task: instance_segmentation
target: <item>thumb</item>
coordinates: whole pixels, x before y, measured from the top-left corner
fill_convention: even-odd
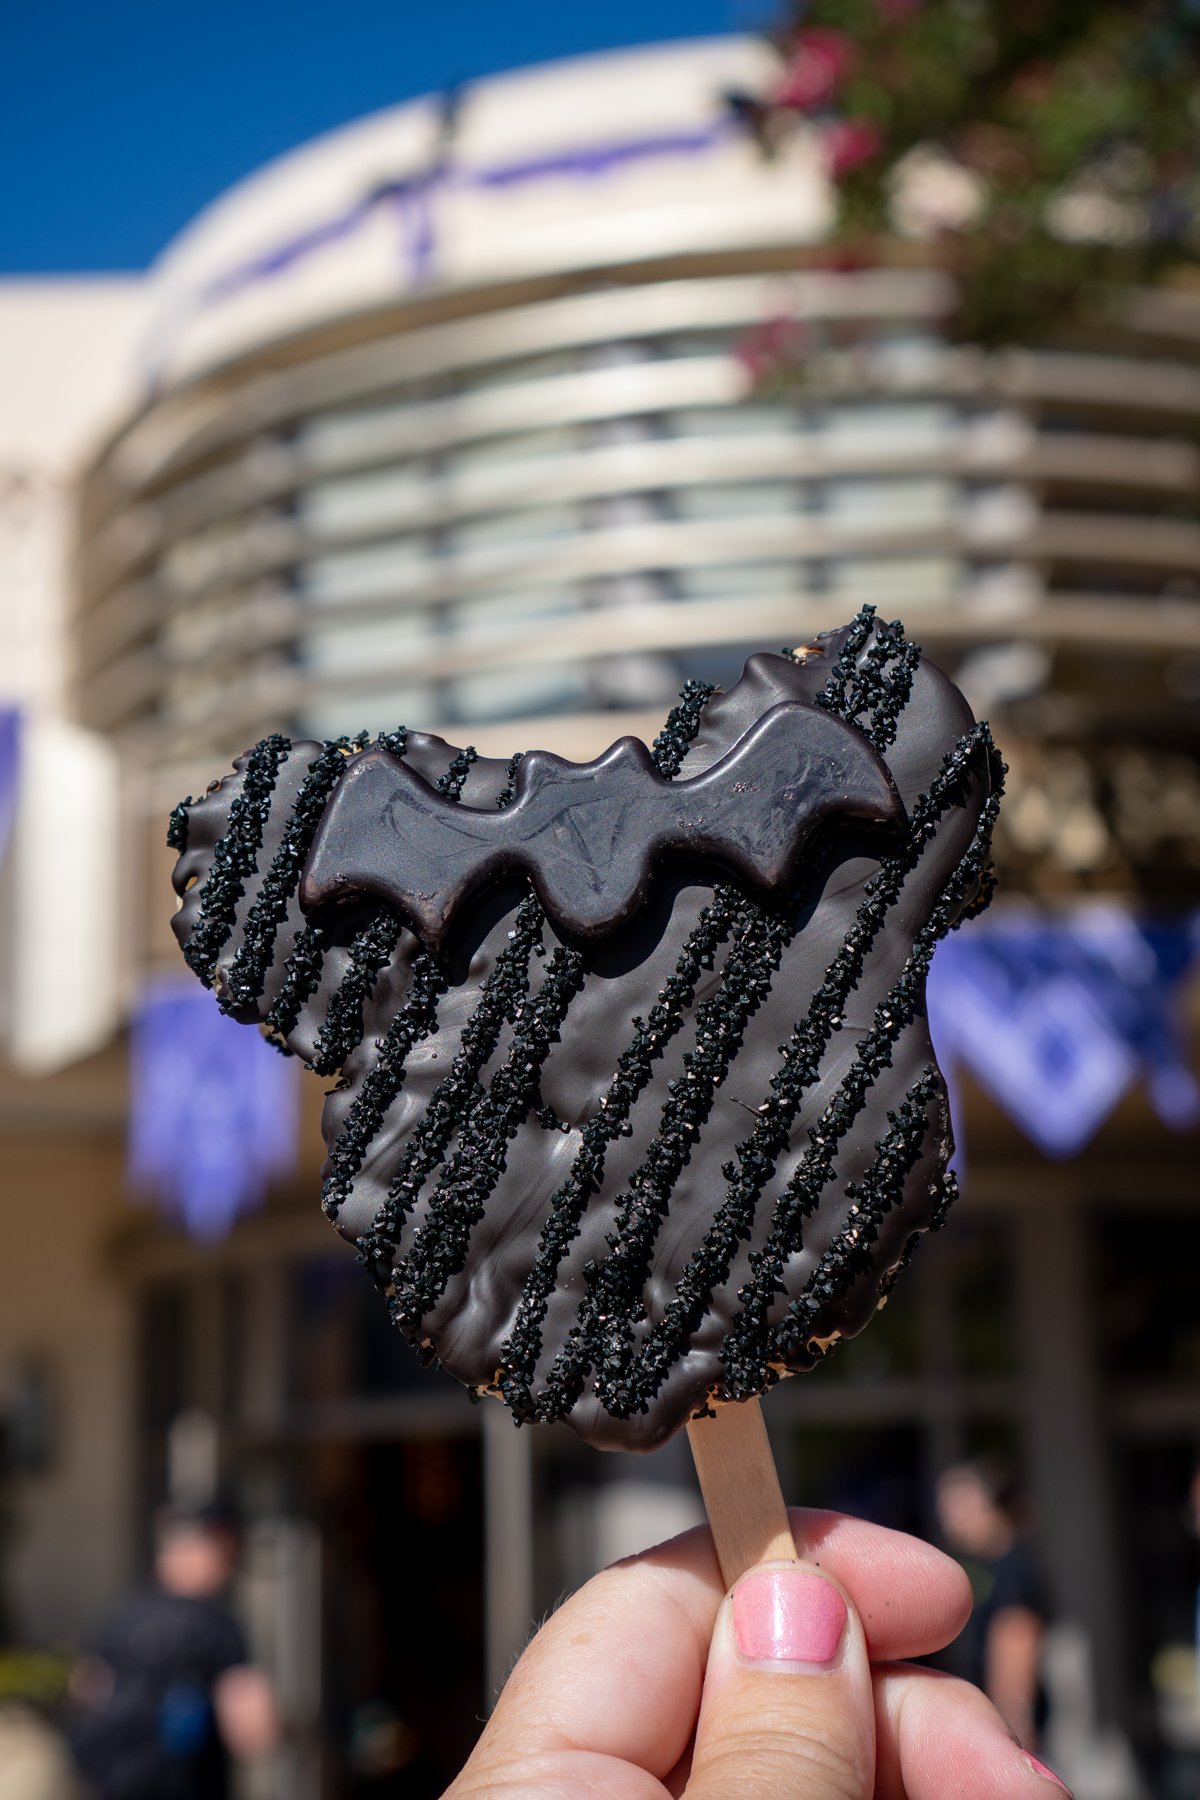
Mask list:
[[[690,1775],[683,1800],[784,1800],[803,1793],[805,1800],[872,1800],[875,1770],[875,1727],[871,1678],[861,1622],[841,1588],[812,1564],[792,1562],[762,1564],[742,1577],[722,1605],[711,1644]]]

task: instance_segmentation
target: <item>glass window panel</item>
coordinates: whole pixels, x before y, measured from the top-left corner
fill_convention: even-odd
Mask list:
[[[333,627],[306,630],[297,647],[301,660],[310,668],[337,677],[357,672],[372,673],[382,665],[399,665],[428,653],[435,640],[435,632],[430,615],[426,612],[405,610],[386,617],[363,620],[346,620]]]
[[[572,348],[548,352],[474,369],[463,375],[456,384],[459,392],[467,394],[494,390],[530,381],[574,373],[578,365],[577,354]]]
[[[670,508],[665,499],[654,493],[625,492],[586,499],[581,509],[585,526],[594,530],[641,523],[669,516]]]
[[[962,577],[960,561],[950,557],[888,557],[874,559],[846,557],[831,559],[827,565],[829,591],[845,596],[856,605],[869,601],[898,610],[904,606],[940,605],[953,601],[958,591]]]
[[[795,413],[785,405],[758,405],[736,402],[723,407],[683,408],[671,412],[669,416],[672,434],[683,437],[700,436],[760,435],[774,437],[793,434],[795,427]]]
[[[297,586],[308,599],[327,603],[349,602],[385,593],[397,586],[409,586],[433,573],[433,553],[428,537],[416,535],[391,539],[382,543],[311,558],[297,569]]]
[[[707,519],[792,516],[804,510],[801,490],[796,483],[774,482],[747,482],[735,484],[713,484],[681,488],[671,497],[674,509],[680,517]]]
[[[729,354],[740,333],[738,329],[726,327],[680,333],[660,341],[657,354],[664,360],[673,360]]]
[[[1095,1316],[1100,1342],[1101,1364],[1110,1380],[1126,1383],[1141,1379],[1193,1385],[1200,1383],[1200,1309],[1197,1305],[1197,1271],[1200,1267],[1200,1219],[1194,1212],[1157,1209],[1140,1198],[1127,1209],[1098,1211],[1090,1237],[1095,1263]]]
[[[635,651],[592,661],[587,664],[586,673],[589,706],[598,709],[662,708],[664,712],[675,702],[681,683],[675,659],[668,655]]]
[[[365,460],[376,454],[396,451],[397,446],[407,446],[416,454],[422,449],[413,412],[416,396],[393,404],[318,415],[303,422],[296,434],[295,442],[304,460],[318,467],[333,466],[353,460]]]
[[[949,525],[954,521],[959,502],[957,483],[937,478],[885,479],[834,479],[822,484],[822,510],[825,517],[834,523],[850,523],[873,527],[901,524],[915,527]]]
[[[423,503],[428,505],[436,492],[435,480],[426,464],[413,462],[310,486],[297,496],[296,510],[298,518],[313,529],[342,532],[383,528],[394,520],[398,511],[409,514]]]
[[[425,730],[435,715],[435,703],[431,688],[414,685],[366,685],[351,695],[340,695],[317,698],[303,709],[298,720],[298,730],[318,739],[335,738],[365,730],[391,730],[402,724]]]
[[[806,1422],[802,1430],[783,1442],[782,1471],[786,1491],[804,1503],[845,1511],[891,1528],[919,1534],[928,1527],[922,1509],[922,1441],[919,1427],[915,1423],[837,1427]],[[832,1368],[850,1347],[841,1345],[827,1367]],[[876,1322],[868,1336],[879,1330]]]
[[[939,1240],[949,1246],[945,1253],[954,1290],[956,1340],[964,1374],[995,1379],[1019,1373],[1019,1343],[1014,1323],[1012,1259],[1008,1253],[1009,1224],[1007,1219],[966,1216],[956,1237]]]
[[[584,680],[576,669],[550,667],[491,671],[461,677],[445,684],[443,714],[448,720],[478,723],[529,716],[537,716],[578,709],[587,694]]]
[[[796,562],[764,562],[717,565],[680,571],[674,579],[675,592],[680,599],[699,599],[741,595],[757,597],[794,595],[805,592],[806,583],[802,569]]]
[[[508,434],[465,446],[446,455],[442,464],[448,478],[482,467],[526,461],[537,457],[554,458],[573,453],[577,447],[575,428],[563,426]]]
[[[448,606],[443,617],[451,633],[462,633],[501,628],[543,617],[561,616],[580,611],[581,601],[578,591],[571,589],[548,589],[513,592],[503,591],[473,597]]]
[[[940,403],[924,402],[847,402],[828,408],[813,424],[821,442],[835,449],[868,451],[873,448],[891,451],[902,446],[915,456],[924,451],[944,449],[957,430],[957,415],[953,409]]]
[[[468,553],[494,546],[526,542],[532,543],[568,535],[578,529],[579,521],[577,509],[568,506],[536,507],[531,506],[484,517],[459,526],[446,535],[447,547],[452,551]]]
[[[666,573],[634,569],[615,575],[592,578],[580,584],[584,603],[590,609],[626,609],[668,601],[676,597],[669,577]]]
[[[719,687],[729,688],[737,680],[747,659],[764,648],[760,642],[683,650],[675,657],[680,688],[687,679],[705,681]]]

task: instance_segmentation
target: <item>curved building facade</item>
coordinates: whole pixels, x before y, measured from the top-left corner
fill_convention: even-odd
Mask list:
[[[688,675],[731,677],[745,648],[796,640],[848,617],[865,599],[901,616],[991,709],[1057,696],[1063,758],[1024,759],[1031,790],[1008,853],[1031,873],[1122,878],[1125,858],[1078,762],[1102,713],[1104,742],[1136,741],[1165,686],[1185,701],[1200,647],[1198,477],[1200,303],[1142,295],[1085,340],[990,356],[946,343],[947,281],[908,247],[870,271],[822,268],[833,203],[816,139],[800,130],[766,155],[735,100],[768,84],[772,52],[754,41],[716,40],[553,65],[377,115],[289,155],[215,204],[162,259],[141,363],[144,399],[95,464],[86,487],[81,545],[78,691],[86,723],[177,764],[240,748],[270,725],[326,735],[406,719],[508,751],[539,739],[569,753],[592,753],[622,730],[650,728]],[[761,374],[772,345],[786,349],[802,373],[783,389]],[[1066,837],[1040,829],[1048,806],[1077,816]],[[1200,801],[1178,769],[1184,811]]]

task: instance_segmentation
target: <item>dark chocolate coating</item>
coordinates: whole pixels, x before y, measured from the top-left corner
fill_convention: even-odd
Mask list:
[[[709,697],[692,685],[652,752],[659,778],[684,773],[680,794],[748,739],[776,708],[840,721],[882,758],[904,812],[888,831],[833,813],[810,834],[784,894],[774,897],[703,859],[660,865],[642,907],[593,940],[554,923],[524,877],[506,873],[460,897],[439,957],[360,878],[394,856],[394,831],[334,796],[356,752],[364,768],[384,762],[361,742],[337,747],[265,739],[209,794],[173,815],[179,937],[189,961],[234,1016],[259,1023],[322,1073],[341,1072],[325,1106],[324,1206],[376,1276],[399,1328],[472,1390],[500,1393],[518,1420],[564,1418],[594,1444],[650,1449],[710,1402],[745,1398],[816,1362],[830,1342],[864,1327],[924,1230],[940,1223],[953,1193],[947,1103],[924,1020],[924,976],[938,937],[987,899],[990,838],[1003,766],[955,687],[892,627],[867,612],[799,658],[755,655],[731,690]],[[465,809],[510,808],[524,791],[519,768],[401,731],[379,745]],[[351,816],[364,841],[327,859],[321,819]],[[320,904],[354,853],[360,897],[348,906]]]
[[[659,774],[648,750],[637,738],[623,738],[592,763],[573,764],[542,750],[525,755],[514,776],[514,799],[506,809],[474,807],[450,800],[393,751],[376,746],[353,758],[327,805],[307,860],[298,893],[305,913],[348,900],[381,900],[405,922],[436,957],[445,951],[449,931],[468,902],[505,878],[526,876],[558,935],[593,944],[634,920],[671,858],[701,858],[775,900],[794,888],[803,847],[821,822],[836,817],[892,825],[902,809],[884,762],[862,734],[830,711],[781,704],[754,721],[731,749],[701,775],[672,782]]]

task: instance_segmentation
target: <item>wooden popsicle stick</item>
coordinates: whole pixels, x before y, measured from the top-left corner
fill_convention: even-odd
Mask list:
[[[713,1416],[693,1419],[686,1428],[724,1581],[728,1589],[749,1569],[763,1561],[796,1559],[795,1546],[758,1398],[718,1405]]]

